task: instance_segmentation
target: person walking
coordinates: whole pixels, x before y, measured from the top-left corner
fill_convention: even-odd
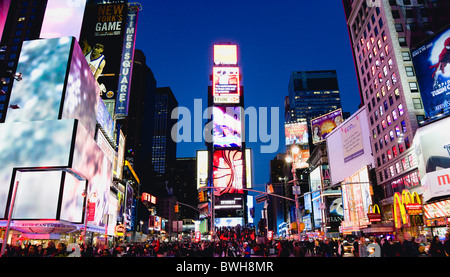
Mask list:
[[[428,254],[429,253],[432,257],[445,257],[445,253],[444,246],[439,239],[439,237],[438,236],[434,236],[431,243]]]
[[[369,255],[367,248],[367,244],[364,236],[363,235],[360,239],[359,244],[359,253],[360,257],[368,257]]]
[[[358,257],[360,256],[359,253],[359,240],[357,239],[355,239],[353,243],[353,253],[354,257]]]
[[[405,257],[418,257],[419,255],[419,251],[416,245],[412,242],[412,238],[410,233],[409,232],[405,232],[403,235],[403,242],[401,242],[402,256]]]
[[[294,244],[293,253],[295,257],[305,257],[305,252],[298,241],[297,240]]]
[[[444,246],[444,250],[447,257],[449,257],[450,255],[450,235],[448,232],[445,236],[446,238],[443,245]]]

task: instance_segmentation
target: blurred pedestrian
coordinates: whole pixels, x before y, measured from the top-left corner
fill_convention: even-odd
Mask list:
[[[432,257],[443,257],[445,256],[445,252],[444,247],[438,236],[434,236],[431,243],[428,254],[429,253]]]
[[[24,256],[27,257],[40,257],[37,251],[37,249],[35,245],[31,245],[28,247],[28,251],[26,255]]]
[[[67,251],[66,245],[65,244],[60,242],[61,243],[58,243],[57,247],[57,251],[53,257],[66,257],[70,254]]]
[[[443,245],[444,246],[444,250],[447,257],[449,257],[450,255],[450,235],[448,232],[445,236],[446,238]]]
[[[305,252],[302,247],[301,247],[299,242],[298,241],[294,243],[293,253],[295,257],[305,257]]]
[[[47,244],[47,248],[45,249],[46,251],[46,256],[53,257],[57,252],[57,248],[56,250],[55,244],[54,242],[50,240]]]
[[[418,257],[419,255],[419,251],[416,245],[412,242],[412,238],[410,233],[409,232],[405,232],[403,235],[403,241],[401,244],[402,252],[402,256],[405,257]]]

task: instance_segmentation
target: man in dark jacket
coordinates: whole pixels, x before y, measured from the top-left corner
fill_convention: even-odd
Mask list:
[[[402,252],[402,256],[405,257],[418,257],[419,255],[419,251],[416,245],[412,240],[411,234],[409,232],[405,232],[404,235],[404,239],[402,243],[401,244]]]

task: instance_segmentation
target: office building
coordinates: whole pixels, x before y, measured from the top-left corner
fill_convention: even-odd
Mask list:
[[[420,192],[420,184],[417,171],[417,163],[412,143],[414,134],[419,126],[419,122],[424,121],[424,110],[417,79],[411,55],[412,50],[418,44],[443,28],[450,22],[448,11],[450,7],[449,1],[407,0],[357,1],[345,0],[343,1],[360,90],[361,102],[365,107],[369,122],[372,152],[375,160],[377,182],[381,192],[380,201],[385,220],[392,220],[392,200],[395,193],[400,193],[405,189]]]

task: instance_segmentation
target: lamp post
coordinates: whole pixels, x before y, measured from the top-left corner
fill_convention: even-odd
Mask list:
[[[298,186],[296,174],[296,162],[298,161],[300,149],[297,145],[293,145],[290,150],[292,157],[288,155],[287,155],[285,159],[287,163],[292,164],[292,169],[291,171],[293,175],[293,193],[295,197],[296,211],[296,218],[298,237],[299,242],[300,240],[300,220],[299,216],[300,214],[299,209],[298,196],[300,193],[300,187]]]

